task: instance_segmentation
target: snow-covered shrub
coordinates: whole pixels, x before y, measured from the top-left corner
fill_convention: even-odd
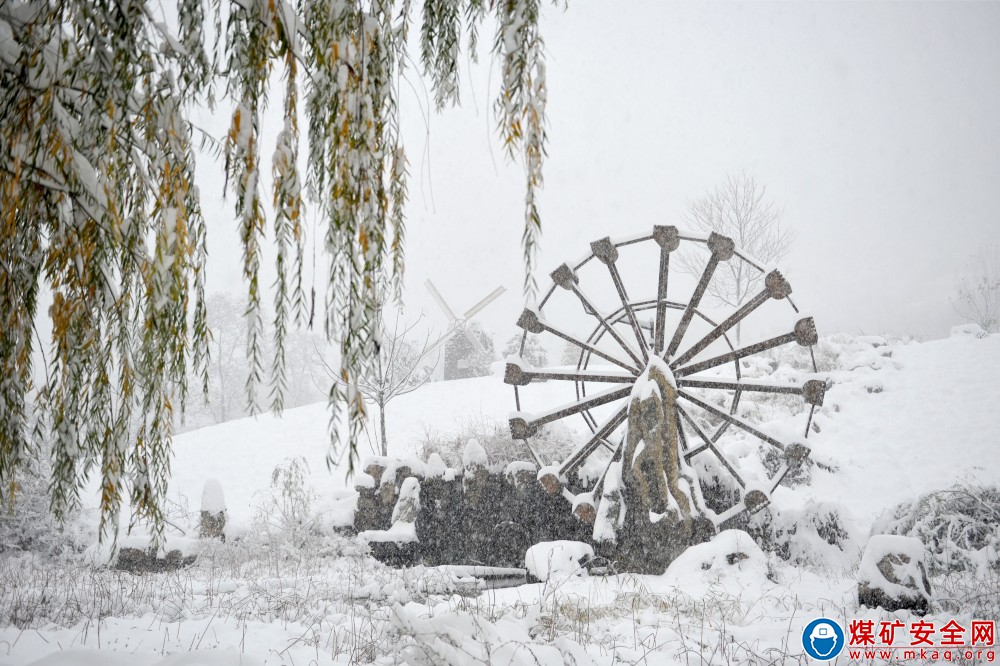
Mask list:
[[[78,515],[75,511],[66,518],[65,524],[61,526],[51,514],[47,489],[48,480],[52,475],[47,451],[42,451],[29,462],[26,468],[17,470],[15,481],[17,488],[11,504],[0,503],[0,553],[27,551],[52,555],[57,555],[82,549],[84,539],[74,533]]]
[[[808,501],[799,509],[780,509],[772,504],[750,517],[743,529],[750,534],[764,551],[774,553],[783,559],[797,565],[819,565],[839,561],[844,563],[857,552],[854,535],[849,532],[841,518],[837,506],[831,504]]]
[[[714,456],[708,455],[698,455],[691,460],[691,464],[701,487],[701,492],[707,507],[713,511],[720,514],[725,512],[739,501],[741,494],[740,487],[734,478],[724,468]]]
[[[508,424],[484,417],[461,422],[457,432],[445,433],[435,430],[425,430],[417,445],[418,457],[425,461],[435,452],[444,460],[448,467],[461,468],[466,446],[471,439],[477,440],[487,452],[490,467],[501,468],[512,462],[533,460],[531,454],[522,441],[512,439]],[[564,425],[556,423],[543,426],[531,439],[531,447],[542,456],[545,462],[561,460],[573,450],[575,444],[572,434]]]
[[[545,367],[549,365],[548,360],[548,352],[542,343],[539,335],[529,334],[525,340],[522,350],[522,342],[523,334],[515,334],[506,343],[502,352],[501,358],[504,359],[510,356],[518,356],[531,365],[535,367]]]
[[[259,506],[256,518],[257,526],[270,533],[279,533],[289,537],[294,543],[300,543],[313,531],[317,521],[315,510],[317,495],[307,482],[308,466],[304,458],[288,459],[286,464],[276,466],[273,471],[270,489]]]
[[[881,516],[873,527],[873,532],[917,537],[929,551],[929,567],[931,576],[956,572],[967,572],[984,576],[991,572],[1000,572],[1000,491],[997,486],[980,486],[969,484],[958,484],[949,489],[923,495],[913,502],[901,504]]]

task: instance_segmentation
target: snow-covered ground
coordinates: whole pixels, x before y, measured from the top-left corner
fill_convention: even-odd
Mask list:
[[[195,664],[453,663],[458,664],[805,663],[800,634],[808,620],[823,615],[840,620],[891,615],[857,607],[855,575],[871,526],[886,509],[957,483],[1000,484],[1000,407],[1000,334],[982,338],[957,332],[951,338],[921,343],[841,336],[822,339],[817,351],[822,373],[834,381],[808,440],[815,461],[810,485],[778,489],[772,497],[775,510],[794,517],[817,506],[837,512],[847,534],[839,547],[823,543],[806,562],[790,562],[763,551],[743,532],[730,531],[684,553],[663,576],[558,576],[545,583],[476,593],[431,569],[392,570],[364,556],[364,546],[314,527],[338,522],[351,504],[352,492],[341,471],[326,469],[328,412],[324,403],[198,430],[176,437],[171,490],[174,523],[188,535],[172,532],[170,545],[201,553],[196,564],[176,572],[135,575],[92,566],[102,553],[94,547],[85,559],[55,563],[38,555],[0,556],[0,664],[120,664],[188,666]],[[504,422],[514,405],[511,391],[497,376],[431,384],[392,402],[388,411],[390,454],[416,455],[428,434],[467,433],[469,423]],[[189,534],[208,479],[219,480],[229,516],[227,545],[199,545]],[[763,402],[754,407],[773,433],[801,437],[804,419]],[[308,502],[307,525],[297,526],[294,506],[282,501],[281,489],[290,487]],[[529,386],[534,404],[559,404],[554,382]],[[756,451],[737,437],[725,446],[751,468]],[[766,371],[774,376],[791,373],[790,360],[776,353]],[[296,482],[294,459],[307,463],[301,488]],[[139,535],[121,539],[128,546],[144,539]]]

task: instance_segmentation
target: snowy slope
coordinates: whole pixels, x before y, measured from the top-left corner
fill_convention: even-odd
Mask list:
[[[957,335],[947,339],[893,346],[891,361],[876,371],[856,373],[855,379],[835,386],[826,396],[826,408],[836,407],[840,410],[818,419],[822,432],[810,443],[841,468],[837,474],[818,475],[806,494],[841,505],[853,518],[868,523],[884,509],[923,493],[948,487],[958,481],[1000,482],[1000,383],[1000,334],[985,338]]]
[[[310,470],[309,480],[321,497],[348,487],[344,461],[335,469],[327,470],[326,457],[329,450],[329,409],[325,402],[288,410],[278,419],[270,414],[237,420],[184,433],[175,437],[170,494],[176,498],[186,497],[192,509],[196,509],[205,481],[214,477],[221,482],[231,520],[245,522],[251,518],[260,492],[268,488],[274,468],[292,458],[305,458]],[[504,425],[514,406],[512,388],[503,384],[501,376],[429,383],[417,391],[397,398],[387,408],[389,455],[404,457],[416,454],[418,443],[428,430],[444,435],[460,432],[464,423],[488,419]],[[542,404],[556,404],[564,387],[543,383],[530,388],[529,393]],[[377,453],[370,448],[360,451],[361,459]],[[575,425],[581,429],[585,427],[582,421]]]
[[[881,511],[914,496],[951,485],[956,479],[1000,483],[1000,466],[992,460],[1000,451],[1000,387],[1000,334],[982,338],[958,335],[941,340],[880,346],[843,337],[846,342],[832,343],[845,367],[829,374],[835,382],[815,420],[821,431],[808,439],[816,458],[837,465],[837,474],[816,473],[811,487],[777,491],[773,499],[778,506],[795,506],[808,499],[839,504],[845,519],[855,521],[855,527],[864,533]],[[311,484],[323,499],[349,490],[343,468],[328,470],[325,460],[329,447],[329,410],[323,402],[286,411],[280,419],[268,414],[208,427],[176,436],[170,493],[196,509],[205,481],[214,477],[221,482],[231,521],[242,525],[251,519],[260,493],[268,488],[274,468],[297,456],[307,460]],[[387,408],[390,456],[411,456],[427,432],[458,433],[464,423],[488,418],[503,425],[514,408],[512,389],[495,376],[433,383],[393,401]],[[524,404],[554,406],[566,400],[565,386],[552,382],[522,387]],[[577,417],[568,423],[582,437],[586,426]],[[802,428],[803,418],[788,419],[794,428]],[[370,449],[361,453],[362,458],[376,453]]]
[[[57,568],[33,556],[0,558],[0,627],[0,666],[40,663],[53,666],[99,663],[168,666],[311,663],[595,664],[642,663],[804,663],[800,632],[810,618],[825,616],[844,622],[857,618],[910,620],[910,615],[857,608],[855,575],[861,542],[817,566],[799,566],[762,551],[744,532],[730,531],[685,552],[662,576],[577,577],[466,596],[433,569],[390,570],[365,556],[357,544],[321,534],[291,537],[250,530],[256,506],[267,499],[273,470],[293,457],[305,458],[319,511],[350,495],[342,469],[326,470],[328,408],[322,403],[288,411],[281,420],[268,415],[193,431],[176,438],[171,496],[197,506],[206,479],[219,479],[231,520],[243,528],[241,541],[206,546],[194,566],[173,573],[135,576],[70,562]],[[859,539],[865,539],[874,519],[886,508],[963,480],[999,484],[1000,411],[994,407],[1000,397],[1000,334],[984,338],[959,335],[923,344],[834,336],[820,343],[833,382],[808,441],[815,459],[836,470],[813,469],[811,485],[779,489],[773,496],[775,507],[790,514],[813,503],[834,507]],[[390,454],[410,456],[425,431],[460,432],[463,421],[487,418],[503,423],[513,407],[512,391],[497,376],[429,385],[390,404]],[[524,404],[553,406],[565,400],[555,382],[528,387]],[[794,437],[805,420],[778,411],[764,429]],[[790,370],[781,356],[770,366],[776,377]],[[976,581],[975,598],[991,594]],[[737,439],[733,447],[753,450]],[[930,620],[947,621],[943,612]]]

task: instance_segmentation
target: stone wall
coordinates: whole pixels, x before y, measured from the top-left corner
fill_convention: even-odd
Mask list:
[[[566,499],[560,495],[551,495],[536,481],[534,465],[516,462],[505,470],[492,470],[478,464],[464,470],[427,471],[428,465],[415,461],[395,461],[380,459],[369,464],[356,484],[359,495],[354,525],[357,532],[385,532],[386,539],[369,539],[373,556],[389,564],[403,566],[421,563],[429,565],[452,564],[480,564],[489,566],[522,567],[527,547],[542,541],[573,540],[591,543],[592,527],[575,518]],[[419,482],[419,506],[415,525],[416,541],[392,540],[392,515],[403,483],[407,477],[416,477]]]
[[[392,566],[459,564],[476,564],[501,567],[523,567],[526,550],[535,543],[566,540],[589,544],[598,557],[605,558],[613,570],[655,574],[662,573],[673,559],[691,544],[709,539],[714,532],[709,522],[699,519],[690,538],[681,538],[678,524],[669,515],[652,524],[646,512],[622,512],[623,520],[611,538],[595,539],[594,512],[575,511],[572,498],[559,483],[546,485],[537,479],[548,475],[544,469],[540,475],[533,463],[516,462],[499,471],[479,462],[467,463],[464,470],[446,469],[439,463],[379,458],[369,460],[355,485],[359,494],[354,527],[368,542],[374,557]],[[420,483],[415,525],[400,524],[400,516],[408,512],[395,511],[405,480],[412,477]],[[630,504],[627,490],[619,501]],[[412,502],[412,493],[406,493],[405,503]]]

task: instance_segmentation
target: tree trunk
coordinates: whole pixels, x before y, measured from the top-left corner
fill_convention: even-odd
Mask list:
[[[381,454],[384,458],[388,456],[387,445],[385,410],[385,402],[380,396],[379,403],[380,419],[381,441]]]

